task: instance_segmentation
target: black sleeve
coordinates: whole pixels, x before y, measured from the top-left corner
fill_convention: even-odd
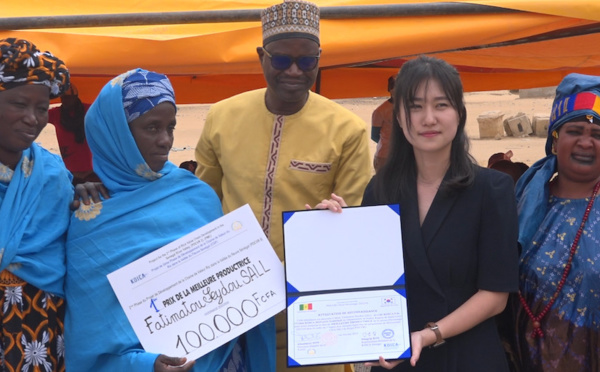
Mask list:
[[[512,179],[506,175],[495,172],[487,172],[490,176],[486,181],[486,190],[482,207],[483,211],[479,235],[479,269],[478,288],[492,291],[513,292],[518,291],[518,224],[516,203],[514,195]]]
[[[374,176],[369,182],[365,189],[363,196],[362,203],[361,201],[361,206],[373,206],[378,205],[378,202],[377,204],[375,198],[374,185]]]

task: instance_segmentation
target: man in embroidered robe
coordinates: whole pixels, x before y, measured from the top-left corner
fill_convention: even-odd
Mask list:
[[[360,205],[362,193],[371,175],[367,125],[357,116],[336,103],[310,91],[316,79],[320,54],[319,25],[319,10],[316,5],[302,0],[294,0],[275,5],[262,11],[263,46],[256,49],[268,87],[243,93],[214,104],[208,113],[203,132],[196,148],[197,176],[213,187],[221,199],[225,214],[248,202],[279,257],[283,261],[282,211],[304,209],[305,204],[314,205],[334,193],[340,193],[350,205]],[[277,315],[277,371],[285,371],[287,359],[285,325],[285,314]],[[310,371],[343,371],[343,366],[310,367]],[[296,372],[305,370],[294,368]]]

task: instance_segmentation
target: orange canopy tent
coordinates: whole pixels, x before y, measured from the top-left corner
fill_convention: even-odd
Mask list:
[[[322,9],[320,74],[316,90],[330,98],[350,98],[386,95],[386,78],[394,74],[405,60],[424,54],[442,58],[459,68],[466,91],[530,88],[555,85],[569,72],[600,74],[600,0],[488,0],[441,3],[424,0],[315,0]],[[102,1],[82,0],[75,2],[71,0],[24,0],[3,3],[0,21],[0,38],[19,37],[33,41],[41,50],[50,50],[65,61],[84,101],[91,101],[110,78],[132,68],[140,67],[168,74],[173,82],[179,103],[211,103],[238,93],[265,85],[257,58],[256,47],[262,45],[259,10],[280,1],[250,0],[225,1],[213,0],[106,0]],[[190,21],[186,14],[221,14],[226,13],[225,18]],[[122,18],[132,26],[114,26]],[[144,20],[149,14],[159,21]],[[52,20],[66,23],[49,25]]]

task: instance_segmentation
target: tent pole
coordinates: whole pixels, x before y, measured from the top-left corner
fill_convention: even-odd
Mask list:
[[[195,11],[183,12],[139,13],[101,14],[52,16],[10,17],[0,18],[0,30],[52,29],[57,28],[105,27],[124,26],[209,23],[242,22],[253,22],[260,21],[261,9],[238,10]],[[354,6],[321,7],[321,19],[346,19],[446,15],[486,14],[522,13],[521,11],[485,5],[462,3],[440,3],[398,4]]]

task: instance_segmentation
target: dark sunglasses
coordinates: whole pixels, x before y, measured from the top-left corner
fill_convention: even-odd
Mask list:
[[[299,69],[306,72],[311,71],[317,67],[320,56],[320,54],[316,56],[305,56],[293,57],[288,55],[280,54],[275,54],[271,55],[266,49],[262,48],[265,54],[270,58],[272,67],[277,70],[287,70],[294,62]]]

